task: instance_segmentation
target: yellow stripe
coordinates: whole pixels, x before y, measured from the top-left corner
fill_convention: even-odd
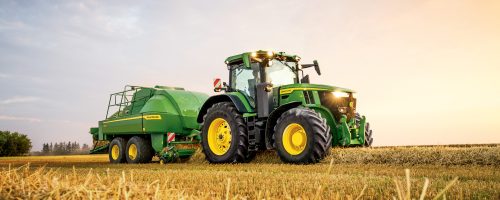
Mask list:
[[[280,94],[287,94],[291,93],[296,90],[307,91],[305,90],[309,90],[324,91],[329,89],[319,88],[288,88],[286,89],[282,89],[280,90]]]
[[[105,123],[109,123],[123,121],[139,119],[143,119],[142,118],[146,120],[161,120],[161,115],[143,115],[145,116],[140,116],[127,118],[119,119],[108,121],[102,122]]]

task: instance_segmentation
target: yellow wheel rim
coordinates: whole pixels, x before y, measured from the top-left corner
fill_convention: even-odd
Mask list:
[[[111,151],[111,155],[113,160],[117,160],[120,154],[119,150],[119,146],[115,144],[114,146],[113,144]]]
[[[216,119],[212,121],[209,127],[208,132],[207,139],[210,150],[215,154],[221,156],[219,155],[224,155],[229,150],[231,143],[232,136],[231,133],[231,129],[229,125],[225,119],[221,118],[216,118]]]
[[[132,144],[129,146],[128,155],[131,160],[135,160],[135,159],[137,155],[137,146],[134,144]]]
[[[293,155],[297,155],[303,152],[307,144],[307,135],[305,130],[300,124],[294,123],[290,123],[285,129],[283,133],[282,142],[285,149],[289,154]]]

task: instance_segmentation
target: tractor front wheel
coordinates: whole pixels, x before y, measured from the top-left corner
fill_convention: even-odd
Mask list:
[[[363,146],[366,147],[371,147],[373,142],[373,132],[371,128],[370,129],[370,124],[367,122],[365,126],[365,131],[364,136],[365,140]],[[358,127],[361,120],[361,115],[358,113],[356,113],[356,122]]]
[[[330,150],[331,140],[330,129],[326,122],[326,120],[313,110],[306,108],[293,108],[282,114],[282,116],[278,119],[277,124],[274,129],[276,146],[278,154],[283,162],[292,163],[300,163],[305,164],[318,162],[325,157]]]
[[[248,149],[247,127],[242,116],[231,102],[220,102],[222,103],[217,103],[207,110],[207,114],[204,116],[202,126],[202,143],[203,151],[207,160],[211,163],[226,163],[247,162],[253,158],[253,154]]]

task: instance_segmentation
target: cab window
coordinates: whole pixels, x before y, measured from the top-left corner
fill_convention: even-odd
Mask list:
[[[231,88],[243,93],[245,95],[253,102],[255,97],[256,85],[260,82],[259,67],[259,63],[252,63],[250,68],[246,68],[243,63],[239,64],[231,65]]]

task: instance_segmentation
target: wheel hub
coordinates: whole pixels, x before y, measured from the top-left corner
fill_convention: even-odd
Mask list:
[[[303,152],[307,144],[307,134],[305,130],[300,124],[296,123],[290,123],[284,130],[282,138],[282,142],[285,149],[289,154],[293,155],[297,155]]]
[[[214,154],[219,155],[223,155],[229,150],[231,142],[232,137],[231,134],[231,130],[229,125],[225,119],[221,118],[216,118],[216,119],[212,121],[209,127],[207,138],[210,149]]]
[[[303,133],[295,132],[294,134],[293,132],[292,139],[292,143],[294,146],[298,146],[297,147],[302,145],[303,143],[304,138],[302,136]]]
[[[131,144],[129,147],[128,153],[129,157],[131,160],[135,160],[135,159],[137,156],[137,146],[135,144]]]
[[[113,144],[111,151],[111,155],[113,160],[117,160],[119,156],[120,152],[119,151],[119,146],[115,144],[114,146]]]

